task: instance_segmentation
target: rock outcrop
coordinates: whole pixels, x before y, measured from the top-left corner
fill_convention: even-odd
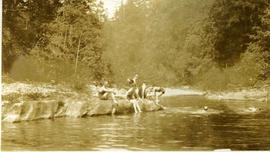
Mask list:
[[[93,88],[90,88],[83,93],[77,92],[73,90],[66,86],[57,85],[39,84],[35,84],[13,83],[11,84],[3,84],[2,101],[2,122],[14,122],[27,121],[41,119],[53,119],[59,117],[83,117],[101,115],[111,114],[112,108],[112,100],[101,100],[96,97]],[[118,105],[116,113],[117,114],[134,112],[132,104],[125,99],[118,97]],[[162,107],[157,106],[153,101],[144,99],[140,104],[142,111],[151,111],[160,110]]]
[[[101,115],[111,114],[112,105],[110,100],[100,100],[94,97],[88,101],[84,101],[76,100],[66,99],[62,101],[51,100],[29,101],[22,101],[17,103],[9,104],[4,104],[2,107],[2,121],[7,122],[14,122],[34,120],[41,119],[53,119],[59,117],[83,117]],[[118,105],[117,109],[116,114],[125,113],[129,113],[134,112],[131,103],[126,100],[118,100]],[[153,101],[149,100],[144,100],[140,104],[142,111],[154,111],[162,109],[159,106],[155,105]]]

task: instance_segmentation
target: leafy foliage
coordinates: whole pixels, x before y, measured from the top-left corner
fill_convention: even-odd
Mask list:
[[[47,36],[49,41],[48,45],[40,52],[41,47],[36,49],[31,53],[48,59],[59,59],[74,62],[75,72],[79,71],[78,70],[78,63],[83,64],[89,68],[89,72],[93,75],[93,79],[98,79],[100,80],[105,73],[104,72],[105,65],[102,60],[103,44],[103,39],[102,32],[103,22],[105,18],[101,3],[97,3],[94,1],[89,0],[87,1],[65,1],[62,6],[57,12],[57,16],[55,20],[48,25],[49,29]]]
[[[260,70],[260,75],[259,73],[260,78],[264,80],[268,78],[270,75],[270,2],[266,10],[265,8],[264,14],[260,17],[260,20],[262,24],[261,26],[255,26],[254,29],[256,30],[255,34],[253,34],[250,36],[252,40],[252,43],[250,43],[247,49],[250,53],[251,52],[259,57],[259,60],[255,60],[261,65]]]
[[[211,45],[211,54],[215,62],[219,64],[222,67],[231,66],[238,61],[239,61],[241,53],[245,52],[249,43],[252,42],[250,35],[255,33],[254,27],[259,27],[263,25],[260,18],[264,11],[269,5],[269,0],[233,0],[235,1],[227,0],[223,0],[221,1],[216,1],[213,5],[209,14],[208,27],[207,25],[206,32],[208,36],[207,43]]]
[[[5,69],[17,80],[24,80],[43,81],[48,82],[52,81],[61,82],[65,81],[70,83],[73,80],[84,82],[92,80],[100,80],[109,73],[108,64],[104,61],[102,56],[104,49],[104,43],[103,26],[106,19],[103,8],[103,4],[95,0],[67,0],[63,1],[53,0],[43,2],[28,0],[23,1],[6,1],[4,5],[4,20],[5,24],[3,33],[4,37],[3,44],[3,63],[6,64]],[[16,8],[16,12],[11,10]],[[14,19],[10,16],[16,16]],[[9,24],[13,22],[17,24]]]
[[[227,88],[245,86],[243,87],[253,86],[269,77],[269,41],[267,32],[269,29],[269,12],[270,2],[267,0],[260,0],[256,1],[250,0],[239,0],[233,1],[225,0],[223,1],[217,1],[214,3],[210,12],[208,20],[206,20],[205,32],[206,38],[203,42],[208,56],[217,64],[213,64],[215,70],[211,68],[203,73],[205,73],[200,79],[199,85],[200,83],[205,88],[209,87],[209,89],[225,89]]]
[[[31,0],[3,0],[3,40],[2,44],[3,46],[3,54],[2,58],[3,68],[4,72],[9,72],[11,68],[13,63],[17,58],[18,56],[28,54],[33,47],[35,46],[38,41],[44,37],[44,33],[47,29],[46,24],[53,20],[56,14],[56,10],[61,4],[56,0],[41,1]]]

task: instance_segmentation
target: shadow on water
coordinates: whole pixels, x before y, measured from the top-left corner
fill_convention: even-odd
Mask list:
[[[18,123],[12,124],[8,123],[4,123],[2,129],[2,149],[5,150],[108,150],[108,149],[117,151],[122,150],[209,150],[225,148],[229,148],[235,150],[252,150],[256,149],[263,150],[270,150],[270,123],[269,118],[270,116],[269,109],[254,112],[245,110],[249,107],[257,105],[252,102],[241,102],[209,101],[202,97],[183,96],[181,97],[174,97],[164,98],[162,102],[168,109],[162,111],[134,114],[124,114],[112,116],[105,116],[81,118],[58,118],[53,121],[49,120],[44,120]],[[202,108],[207,105],[208,111]]]

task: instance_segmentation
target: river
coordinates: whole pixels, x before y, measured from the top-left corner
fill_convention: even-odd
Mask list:
[[[199,96],[177,96],[163,98],[162,103],[168,109],[161,111],[140,113],[136,114],[118,115],[112,116],[108,115],[95,117],[79,118],[58,118],[54,120],[43,120],[15,123],[2,123],[2,150],[209,150],[220,149],[245,150],[270,150],[270,113],[269,102],[260,103],[251,101],[211,101]],[[205,106],[209,107],[207,111],[202,108]]]

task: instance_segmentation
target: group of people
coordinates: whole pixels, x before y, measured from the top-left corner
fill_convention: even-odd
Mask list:
[[[134,110],[135,113],[141,112],[141,108],[140,107],[139,102],[143,102],[143,99],[150,99],[154,100],[154,103],[162,108],[166,108],[160,104],[158,103],[160,102],[159,98],[164,94],[165,94],[165,89],[161,87],[148,86],[144,83],[143,83],[140,85],[139,86],[137,82],[138,78],[138,74],[137,74],[132,78],[127,80],[130,87],[127,92],[126,95],[127,100],[132,103]],[[112,101],[112,113],[113,115],[116,111],[116,110],[118,103],[115,96],[117,94],[113,90],[108,88],[108,83],[109,82],[105,81],[98,91],[98,95],[101,100],[107,100],[111,99]],[[154,93],[153,94],[151,97],[150,93]]]

